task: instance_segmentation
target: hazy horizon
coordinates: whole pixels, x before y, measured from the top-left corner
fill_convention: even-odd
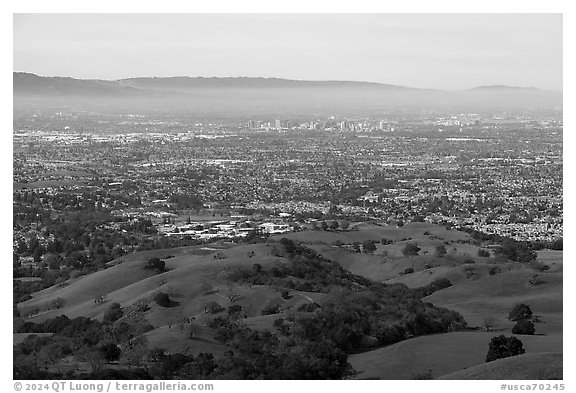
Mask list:
[[[533,87],[546,90],[562,91],[562,14],[14,14],[14,71],[34,73],[40,76],[58,76],[86,79],[114,80],[143,77],[257,77],[312,81],[349,81],[387,84],[425,89],[462,90],[483,86],[502,85],[516,87]]]
[[[562,92],[562,89],[543,89],[533,86],[517,86],[498,84],[491,84],[481,85],[460,89],[425,88],[417,86],[408,86],[391,83],[385,83],[363,80],[348,80],[318,79],[314,80],[308,79],[286,78],[279,77],[245,76],[241,75],[237,76],[210,76],[188,75],[180,75],[162,76],[148,75],[130,76],[123,78],[115,79],[93,78],[77,78],[66,75],[42,75],[24,70],[14,70],[13,73],[32,74],[40,77],[49,78],[70,78],[88,81],[94,80],[111,81],[111,82],[130,79],[147,79],[178,78],[189,78],[193,79],[197,78],[212,79],[242,78],[263,79],[273,79],[302,82],[327,82],[372,84],[385,85],[407,88],[429,90],[459,91],[486,87],[487,88],[495,88],[499,87],[525,89],[536,89],[557,92]]]

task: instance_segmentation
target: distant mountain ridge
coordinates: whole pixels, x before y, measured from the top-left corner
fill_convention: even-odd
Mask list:
[[[87,95],[91,96],[110,95],[133,94],[140,93],[133,87],[127,86],[123,86],[114,81],[98,80],[84,80],[67,77],[44,77],[29,73],[15,73],[13,75],[13,91],[14,95],[38,95],[42,96],[51,95]]]
[[[140,77],[115,80],[81,79],[66,77],[45,77],[23,72],[13,72],[13,99],[55,100],[76,102],[79,98],[86,106],[98,101],[111,105],[114,98],[115,105],[120,105],[119,100],[128,105],[139,105],[143,108],[158,109],[159,104],[166,108],[193,110],[199,113],[222,113],[239,115],[304,114],[371,114],[380,112],[385,108],[451,108],[461,110],[529,108],[542,107],[557,108],[562,106],[562,93],[532,88],[525,88],[497,85],[457,91],[417,88],[370,82],[340,81],[313,81],[255,77]]]
[[[90,79],[79,79],[68,77],[54,76],[50,77],[40,76],[33,73],[19,72],[14,72],[14,83],[15,91],[24,87],[30,87],[32,82],[37,82],[39,87],[45,87],[49,88],[59,83],[71,87],[83,84],[92,88],[108,88],[112,89],[133,88],[139,89],[154,88],[166,89],[171,87],[180,89],[184,87],[213,88],[279,88],[302,87],[359,87],[404,90],[435,91],[445,91],[447,90],[420,88],[374,82],[356,81],[324,80],[320,81],[312,80],[300,80],[270,77],[197,77],[185,76],[163,77],[137,77],[114,80]],[[461,91],[490,90],[524,90],[547,91],[533,87],[522,87],[503,85],[484,85]]]
[[[172,88],[180,90],[184,88],[278,88],[327,87],[353,87],[376,88],[406,90],[412,89],[417,90],[432,90],[430,89],[421,89],[381,83],[356,81],[340,81],[332,80],[320,81],[298,80],[279,78],[251,77],[194,77],[186,76],[164,77],[138,77],[114,80],[88,79],[79,79],[58,76],[50,77],[39,76],[32,73],[14,72],[14,89],[16,93],[23,88],[31,87],[32,83],[37,83],[37,88],[56,88],[57,84],[67,87],[77,87],[84,83],[86,87],[117,89],[127,88],[148,89],[168,89]]]
[[[484,86],[479,86],[468,90],[498,90],[496,89],[511,90],[517,89],[520,90],[542,90],[534,87],[520,87],[516,86],[500,85],[482,85]]]

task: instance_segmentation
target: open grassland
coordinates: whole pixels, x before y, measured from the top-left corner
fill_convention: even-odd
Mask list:
[[[563,268],[563,251],[553,250],[538,250],[537,253],[537,260],[542,263],[548,266],[550,271],[561,271]]]
[[[399,228],[395,226],[389,225],[382,223],[361,223],[361,224],[353,226],[348,231],[334,230],[336,231],[308,230],[299,232],[295,232],[279,235],[275,235],[273,239],[278,240],[284,237],[305,244],[330,244],[336,241],[340,241],[344,243],[362,242],[366,240],[373,240],[379,242],[384,238],[396,242],[411,239],[414,241],[434,240],[437,236],[437,241],[451,241],[464,240],[469,238],[468,234],[454,230],[448,230],[444,227],[433,224],[425,223],[409,223]],[[430,233],[425,236],[425,232]]]
[[[242,285],[229,281],[225,274],[237,268],[252,268],[255,263],[266,269],[286,263],[284,258],[271,255],[273,246],[269,244],[255,244],[211,251],[208,255],[198,255],[198,250],[190,247],[176,249],[139,252],[123,257],[123,261],[104,270],[77,279],[62,287],[56,286],[37,293],[32,299],[19,305],[23,312],[37,308],[42,309],[58,298],[63,300],[63,307],[32,315],[28,320],[37,323],[63,314],[71,318],[82,316],[101,319],[112,303],[118,303],[124,308],[141,301],[149,303],[150,311],[146,313],[146,321],[155,329],[147,334],[150,347],[178,348],[178,343],[191,346],[193,352],[224,347],[213,340],[213,332],[209,334],[205,326],[209,318],[225,314],[225,310],[215,314],[207,313],[205,305],[214,302],[219,304],[224,310],[232,304],[240,305],[243,310],[244,323],[258,330],[273,330],[273,321],[303,304],[322,300],[326,294],[290,290],[288,299],[282,298],[280,289],[264,285]],[[177,329],[177,324],[186,319],[191,319],[201,328],[199,333],[190,339]],[[144,268],[145,263],[152,257],[170,257],[165,259],[167,271],[161,274]],[[169,294],[173,307],[161,307],[153,301],[154,296],[161,292]],[[277,304],[279,313],[262,317],[262,309]],[[100,295],[105,295],[105,301],[99,304],[93,300]]]
[[[437,292],[423,299],[438,306],[445,307],[460,312],[471,326],[481,326],[486,318],[495,318],[495,328],[511,329],[513,322],[507,320],[508,315],[513,306],[520,303],[528,304],[531,308],[535,315],[540,315],[543,322],[536,325],[536,333],[553,333],[562,332],[562,312],[563,308],[562,287],[562,273],[538,273],[539,285],[534,285],[530,283],[535,273],[530,269],[517,269],[490,276],[486,276],[477,280],[471,280],[466,283],[461,283]]]
[[[390,346],[367,352],[350,356],[348,361],[359,373],[355,378],[362,379],[411,379],[430,371],[435,378],[470,367],[484,363],[491,337],[501,334],[496,332],[459,332],[419,337],[407,340]],[[544,336],[517,336],[523,343],[527,354],[547,352],[562,352],[562,335],[555,334]]]
[[[197,250],[190,248],[150,251],[132,254],[123,258],[124,262],[109,268],[75,280],[63,287],[55,286],[35,294],[32,299],[20,304],[20,309],[25,312],[36,307],[42,309],[58,298],[63,299],[64,303],[63,307],[40,313],[30,319],[37,322],[62,314],[71,317],[83,316],[100,318],[111,303],[119,303],[123,306],[128,306],[140,300],[149,299],[159,292],[169,293],[175,302],[181,303],[183,307],[164,309],[160,307],[157,313],[152,313],[151,319],[154,325],[156,319],[168,318],[168,320],[180,318],[196,312],[206,302],[212,300],[221,302],[226,298],[227,282],[218,275],[227,269],[232,269],[237,266],[251,266],[256,263],[265,266],[280,262],[283,258],[273,257],[270,253],[271,247],[261,244],[218,251],[224,259],[215,259],[213,253],[206,255],[195,255]],[[173,256],[165,260],[167,271],[161,274],[143,268],[148,259],[155,256],[162,257]],[[261,293],[253,297],[263,301],[270,296]],[[101,295],[106,297],[104,303],[95,303],[94,299]],[[254,257],[248,259],[247,254],[250,250],[254,251]]]
[[[518,356],[502,359],[472,367],[440,377],[439,379],[464,380],[532,380],[539,381],[557,379],[563,379],[563,355],[560,353],[531,353]]]

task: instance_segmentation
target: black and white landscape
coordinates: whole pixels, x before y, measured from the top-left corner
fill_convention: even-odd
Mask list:
[[[13,124],[13,379],[124,379],[189,380],[212,379],[353,379],[562,380],[563,376],[563,164],[562,15],[555,14],[517,14],[197,15],[15,14],[14,21]],[[345,33],[334,27],[345,20],[352,27]]]

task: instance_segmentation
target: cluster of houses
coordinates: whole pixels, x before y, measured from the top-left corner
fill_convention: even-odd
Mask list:
[[[187,235],[197,239],[206,240],[217,238],[230,238],[245,237],[252,233],[275,234],[287,233],[292,231],[293,227],[288,224],[281,222],[267,222],[259,223],[248,220],[232,220],[224,220],[197,222],[188,222],[182,225],[178,225],[171,223],[165,223],[158,226],[158,232],[170,236],[183,236]]]

